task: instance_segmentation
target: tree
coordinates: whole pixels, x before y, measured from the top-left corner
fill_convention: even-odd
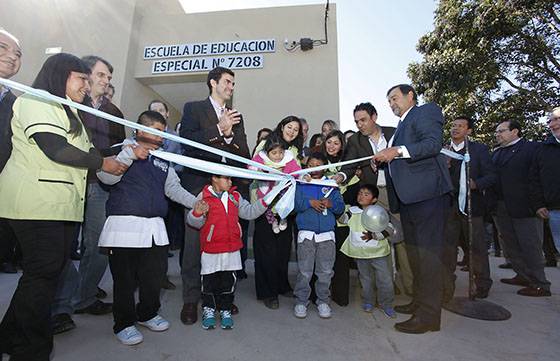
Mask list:
[[[434,30],[418,39],[417,49],[423,56],[423,61],[409,65],[408,73],[419,94],[427,101],[433,101],[441,105],[448,120],[458,115],[470,116],[478,122],[475,137],[489,144],[493,144],[495,126],[500,121],[511,119],[519,120],[524,125],[526,137],[540,140],[546,133],[544,124],[538,120],[554,107],[560,105],[560,2],[548,0],[440,0],[434,19]]]

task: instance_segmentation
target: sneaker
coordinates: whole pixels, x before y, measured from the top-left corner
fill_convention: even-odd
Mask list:
[[[325,303],[322,303],[318,305],[318,309],[319,315],[321,318],[330,318],[332,314],[331,309],[329,305]]]
[[[160,332],[169,329],[170,325],[169,322],[159,315],[157,315],[151,319],[147,321],[142,322],[138,322],[139,325],[146,327],[152,331]]]
[[[135,345],[140,343],[144,340],[142,335],[135,326],[131,326],[121,330],[118,334],[117,332],[116,336],[119,340],[119,341],[125,345]]]
[[[280,230],[279,225],[277,221],[274,221],[272,224],[272,229],[275,234],[281,233],[280,232]]]
[[[397,318],[397,315],[395,311],[392,307],[388,306],[382,308],[383,313],[389,318],[393,319]]]
[[[288,225],[287,223],[287,219],[281,219],[278,225],[279,230],[282,231],[286,230]]]
[[[362,308],[364,312],[370,313],[373,312],[373,308],[374,308],[372,304],[368,303],[364,303],[363,305],[362,303]]]
[[[206,330],[213,329],[215,328],[216,324],[215,314],[215,310],[212,308],[208,307],[204,307],[203,309],[202,316],[202,328]]]
[[[295,317],[300,318],[306,318],[307,314],[307,306],[303,304],[296,304],[294,308],[294,313]]]
[[[220,312],[221,324],[221,328],[224,329],[232,329],[234,324],[233,320],[231,316],[231,312],[227,310],[221,310]]]

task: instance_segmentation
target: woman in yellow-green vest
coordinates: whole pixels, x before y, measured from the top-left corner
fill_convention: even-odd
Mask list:
[[[0,325],[0,353],[11,354],[10,360],[48,360],[52,347],[52,333],[50,323],[50,307],[56,291],[58,278],[69,258],[72,238],[77,222],[82,222],[87,169],[102,169],[113,174],[121,174],[126,170],[126,166],[110,158],[102,158],[93,148],[76,109],[40,99],[27,94],[18,98],[14,104],[11,124],[13,149],[10,157],[0,176],[0,217],[6,219],[16,236],[22,251],[23,274],[14,293],[9,307]],[[89,68],[78,57],[63,53],[47,58],[33,84],[34,88],[45,90],[54,95],[81,103],[89,90]]]

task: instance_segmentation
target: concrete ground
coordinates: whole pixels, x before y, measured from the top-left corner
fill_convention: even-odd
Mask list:
[[[326,320],[320,319],[315,308],[310,308],[307,319],[296,319],[292,313],[293,299],[281,297],[279,310],[269,310],[255,298],[253,270],[253,262],[248,260],[249,278],[240,282],[235,301],[241,313],[235,317],[235,329],[230,331],[218,330],[204,331],[198,323],[192,326],[185,326],[180,322],[179,313],[182,305],[179,270],[176,256],[169,259],[171,280],[179,286],[177,290],[163,292],[161,314],[171,322],[171,327],[167,332],[155,333],[142,328],[144,343],[131,347],[120,344],[112,334],[112,316],[75,315],[76,329],[55,337],[55,346],[52,359],[58,361],[132,360],[137,361],[176,361],[219,360],[298,361],[302,360],[339,361],[363,360],[466,361],[478,360],[495,361],[560,360],[560,268],[546,268],[547,276],[552,283],[552,298],[531,298],[515,295],[516,287],[500,283],[499,278],[512,277],[513,271],[497,268],[503,259],[491,257],[492,277],[495,282],[488,299],[507,308],[513,314],[510,320],[498,322],[479,321],[443,311],[441,331],[422,335],[409,335],[396,332],[393,327],[395,321],[387,318],[378,310],[370,315],[361,311],[358,280],[354,270],[351,277],[351,304],[346,307],[333,306],[333,318]],[[5,312],[19,276],[0,273],[0,314]],[[458,270],[458,295],[466,295],[467,274]],[[111,300],[111,279],[108,271],[101,286],[108,291]],[[397,296],[396,304],[409,302],[406,296]],[[291,275],[295,278],[295,264],[291,264]],[[407,315],[399,315],[397,321],[407,320]]]

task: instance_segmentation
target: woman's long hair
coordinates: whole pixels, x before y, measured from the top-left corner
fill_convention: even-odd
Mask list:
[[[66,98],[66,87],[67,81],[72,72],[90,74],[90,69],[81,59],[73,55],[65,53],[59,53],[48,58],[37,75],[33,83],[32,87],[44,90],[52,94],[62,98]],[[77,136],[82,133],[83,127],[80,121],[70,109],[67,105],[62,105],[70,121],[70,126],[69,135]]]
[[[323,142],[321,145],[321,151],[327,158],[330,163],[335,163],[339,162],[342,158],[344,154],[345,148],[345,138],[343,133],[339,130],[334,130],[329,133],[328,133]],[[327,153],[326,147],[326,143],[328,139],[332,138],[334,137],[338,138],[341,143],[341,148],[336,156],[332,156]]]
[[[300,119],[296,116],[291,115],[286,117],[279,122],[273,133],[275,133],[280,136],[281,139],[287,144],[287,148],[293,145],[298,149],[298,152],[300,155],[303,148],[303,144],[302,125]],[[284,140],[282,134],[283,127],[287,124],[293,122],[297,122],[299,125],[299,131],[297,137],[293,141],[289,143]]]

